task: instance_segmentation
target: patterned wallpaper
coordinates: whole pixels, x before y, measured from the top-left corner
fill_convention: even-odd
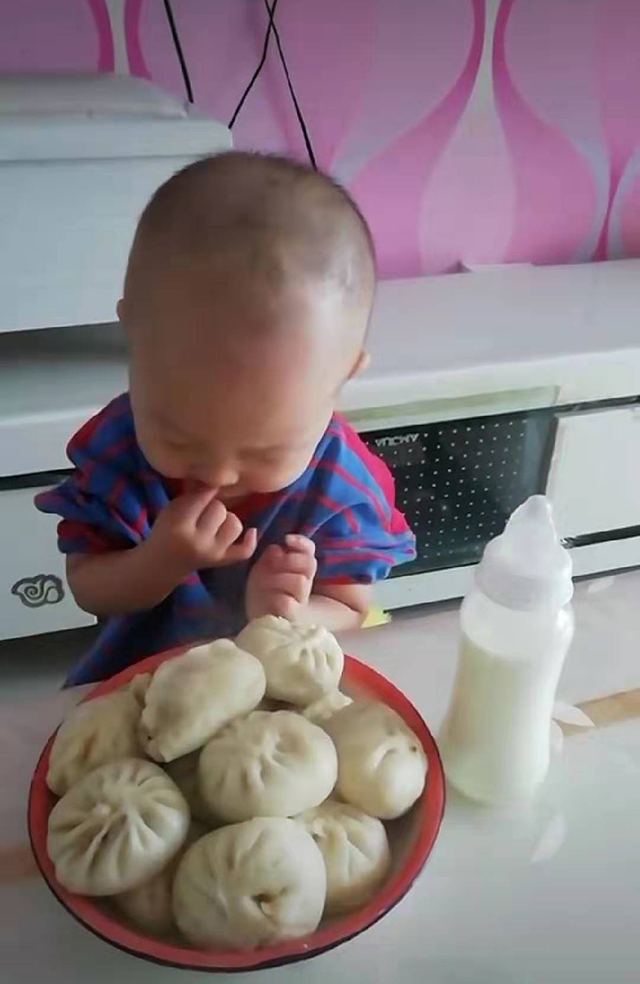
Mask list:
[[[284,50],[320,163],[348,185],[366,213],[376,236],[383,275],[399,276],[454,269],[457,264],[520,261],[556,263],[640,254],[640,0],[280,0],[277,14]],[[0,5],[0,71],[64,70],[133,72],[182,95],[181,77],[161,0],[24,0]],[[226,122],[258,60],[266,27],[263,0],[172,0],[191,73],[197,107]],[[265,69],[234,129],[237,146],[305,153],[273,44]]]

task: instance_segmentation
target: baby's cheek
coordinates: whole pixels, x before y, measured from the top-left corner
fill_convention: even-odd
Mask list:
[[[308,464],[307,458],[292,462],[288,462],[286,466],[265,466],[256,470],[247,478],[246,483],[254,492],[270,492],[279,491],[289,486],[299,478],[305,470]]]
[[[287,486],[290,482],[286,477],[282,477],[277,474],[266,474],[262,471],[261,473],[243,477],[242,483],[250,492],[259,493],[269,493],[279,491]]]
[[[140,440],[140,445],[144,455],[153,469],[166,478],[179,479],[186,477],[187,470],[184,464],[179,457],[159,448],[152,443],[146,446]]]

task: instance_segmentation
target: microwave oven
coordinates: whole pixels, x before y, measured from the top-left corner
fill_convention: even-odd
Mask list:
[[[640,261],[627,260],[562,267],[509,266],[383,285],[374,314],[370,344],[378,368],[345,391],[345,409],[369,447],[385,460],[395,477],[397,501],[417,536],[417,560],[397,568],[376,590],[379,604],[392,608],[463,596],[487,541],[502,532],[508,516],[530,495],[543,492],[551,500],[559,533],[571,552],[576,577],[640,566]]]
[[[572,554],[575,576],[640,565],[640,399],[523,409],[430,421],[416,417],[410,425],[376,427],[361,434],[368,446],[385,460],[395,478],[397,502],[417,537],[417,558],[393,570],[389,579],[376,587],[377,601],[384,607],[393,608],[464,595],[487,541],[501,533],[510,514],[531,494],[546,493],[552,503],[559,532]]]
[[[342,411],[394,474],[397,502],[416,533],[419,556],[376,587],[377,604],[390,609],[462,596],[486,542],[501,532],[510,513],[530,494],[545,492],[551,500],[560,534],[572,551],[575,574],[583,575],[640,566],[640,260],[538,269],[524,266],[380,283],[370,330],[371,368],[344,389]],[[94,620],[76,607],[64,582],[63,565],[55,544],[55,518],[35,512],[32,496],[66,475],[65,444],[71,434],[94,412],[126,387],[126,354],[116,325],[94,325],[0,334],[0,637],[8,638],[89,624]]]

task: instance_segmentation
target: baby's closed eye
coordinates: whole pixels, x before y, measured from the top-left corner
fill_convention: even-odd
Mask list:
[[[242,458],[251,463],[272,465],[281,463],[289,458],[296,453],[295,450],[287,447],[280,448],[272,448],[248,450],[242,453]]]
[[[171,451],[183,451],[189,448],[189,442],[184,439],[164,437],[163,442],[166,448]]]

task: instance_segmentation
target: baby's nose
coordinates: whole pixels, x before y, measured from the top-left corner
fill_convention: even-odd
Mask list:
[[[203,464],[193,469],[192,477],[210,487],[219,489],[237,484],[239,476],[236,468],[230,464]]]

